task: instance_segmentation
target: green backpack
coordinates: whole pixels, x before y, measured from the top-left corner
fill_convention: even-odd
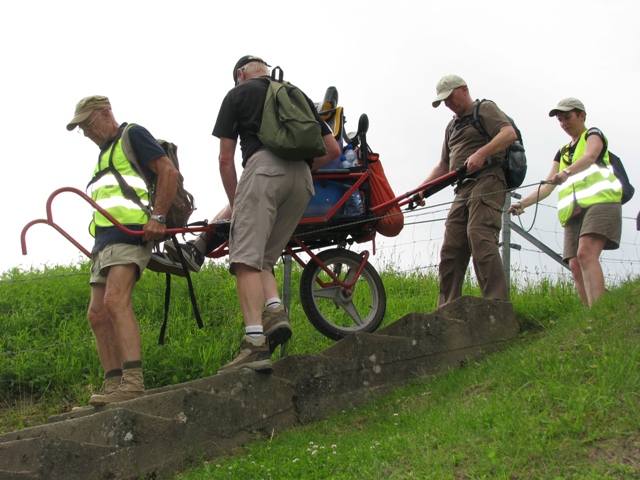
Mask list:
[[[274,67],[270,77],[263,76],[254,78],[269,82],[260,129],[257,135],[262,144],[273,153],[285,160],[305,160],[324,155],[326,151],[321,132],[321,128],[310,105],[301,90],[283,79],[283,73],[281,67]],[[276,70],[280,71],[276,80]]]

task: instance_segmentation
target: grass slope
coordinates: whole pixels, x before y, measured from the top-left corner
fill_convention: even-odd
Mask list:
[[[512,289],[512,302],[525,331],[504,351],[460,369],[420,380],[358,410],[341,412],[328,420],[275,435],[270,441],[253,444],[228,457],[208,461],[177,478],[190,479],[231,478],[640,478],[640,436],[639,421],[640,367],[638,305],[640,281],[632,279],[613,289],[595,308],[583,310],[570,284],[548,280]],[[0,433],[44,423],[47,417],[87,401],[89,394],[100,387],[102,373],[86,318],[88,299],[88,264],[28,271],[14,270],[2,274],[0,288]],[[163,347],[156,345],[164,307],[164,276],[146,273],[135,290],[134,309],[142,330],[146,387],[153,388],[210,375],[233,357],[243,329],[233,281],[223,264],[210,264],[193,279],[206,328],[197,330],[184,280],[174,279],[167,342]],[[435,308],[438,281],[432,276],[400,274],[389,270],[381,272],[389,300],[384,325],[411,311],[428,312]],[[294,333],[288,354],[314,354],[333,344],[310,326],[294,293],[291,314]],[[476,287],[468,282],[463,293],[478,295]],[[293,290],[298,285],[300,269],[293,269]]]

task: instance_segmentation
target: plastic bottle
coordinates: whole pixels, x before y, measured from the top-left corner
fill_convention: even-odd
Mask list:
[[[359,191],[355,191],[345,203],[345,214],[348,216],[356,216],[361,215],[364,211],[363,203]],[[350,168],[358,165],[357,155],[352,145],[347,145],[345,153],[341,158],[341,168]]]
[[[357,155],[352,144],[348,144],[346,148],[346,150],[344,154],[346,161],[348,162],[350,167],[353,167],[358,166]]]

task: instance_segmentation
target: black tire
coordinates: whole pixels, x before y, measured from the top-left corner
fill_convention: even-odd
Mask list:
[[[300,298],[302,306],[309,320],[318,331],[330,339],[339,340],[354,332],[373,332],[378,328],[384,317],[386,309],[386,293],[380,277],[373,266],[368,261],[353,289],[352,295],[348,295],[343,287],[337,286],[320,287],[318,280],[330,285],[334,280],[314,260],[310,260],[303,270],[300,281]],[[319,260],[342,281],[354,275],[362,261],[362,257],[356,253],[342,248],[321,251],[318,255]]]

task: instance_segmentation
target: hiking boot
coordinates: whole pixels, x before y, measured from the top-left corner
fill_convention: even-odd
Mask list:
[[[184,277],[185,273],[182,265],[179,261],[177,262],[171,257],[167,253],[153,252],[148,263],[146,268],[152,271],[160,273],[167,273]]]
[[[237,371],[243,368],[247,368],[260,373],[272,374],[272,363],[270,359],[270,354],[265,335],[261,335],[259,338],[255,339],[245,334],[240,347],[240,352],[236,358],[230,363],[222,367],[218,370],[218,374],[225,374],[231,372]]]
[[[276,347],[285,343],[292,337],[292,331],[290,327],[288,312],[282,303],[279,307],[273,308],[265,307],[262,313],[262,321],[264,333],[268,340],[268,344],[270,353],[274,352]]]
[[[179,244],[187,267],[190,271],[199,272],[204,262],[205,257],[195,246],[193,243],[188,242],[183,244]],[[179,255],[175,245],[173,241],[166,241],[164,245],[164,250],[177,264],[181,266]]]
[[[103,383],[101,390],[102,394],[107,395],[111,394],[116,391],[119,387],[121,383],[122,377],[121,375],[117,375],[109,378],[106,378]],[[76,411],[85,410],[91,408],[91,406],[77,406],[72,408],[72,411]]]
[[[132,368],[123,370],[123,375],[121,385],[110,393],[101,395],[93,395],[90,397],[89,404],[94,407],[97,407],[141,397],[145,395],[142,368]]]

